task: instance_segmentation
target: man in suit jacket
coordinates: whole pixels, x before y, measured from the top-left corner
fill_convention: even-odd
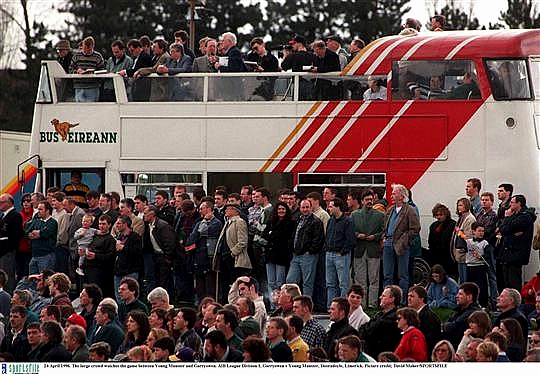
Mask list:
[[[74,362],[84,362],[89,361],[89,348],[86,342],[87,338],[85,329],[79,325],[71,324],[65,329],[64,341],[66,349],[72,354],[71,361]]]
[[[441,332],[441,322],[439,318],[430,308],[426,303],[427,301],[427,292],[425,288],[419,285],[415,285],[410,288],[408,292],[408,306],[416,310],[418,313],[420,321],[420,330],[425,336],[427,345],[428,353],[431,353],[436,344],[440,340]]]
[[[205,351],[204,362],[242,362],[243,360],[242,353],[239,351],[230,347],[229,348],[225,334],[219,330],[215,330],[208,333],[205,337],[204,347]]]
[[[397,258],[398,268],[399,286],[404,291],[408,290],[409,286],[409,249],[415,237],[419,235],[420,227],[419,218],[414,208],[408,204],[409,196],[408,190],[405,186],[397,184],[392,184],[392,199],[394,203],[387,211],[385,216],[384,235],[383,264],[384,286],[390,285],[394,284],[394,269]],[[406,304],[406,296],[403,296],[402,304]]]
[[[153,290],[156,286],[163,286],[167,291],[172,291],[172,269],[174,261],[178,258],[180,249],[176,233],[170,224],[158,217],[159,211],[157,207],[152,205],[146,207],[144,211],[144,220],[146,223],[144,238],[143,254],[144,258],[144,278],[147,291]]]
[[[123,77],[133,77],[136,72],[143,68],[152,67],[152,59],[150,55],[142,49],[144,48],[138,39],[131,39],[128,43],[128,48],[134,63],[130,68],[122,70],[117,73]],[[132,82],[131,93],[131,100],[136,101],[148,101],[150,94],[150,82],[146,80],[137,80]]]
[[[89,343],[92,344],[102,341],[108,343],[111,347],[111,355],[115,355],[124,338],[124,332],[114,321],[116,317],[116,312],[113,305],[103,304],[97,307],[95,317],[96,323],[95,330],[90,334]]]
[[[247,71],[240,51],[236,46],[237,42],[236,34],[229,32],[225,32],[227,33],[222,34],[222,46],[227,62],[226,64],[220,64],[219,61],[214,64],[214,67],[221,72],[242,72]]]
[[[8,292],[12,292],[15,286],[16,279],[15,274],[16,265],[15,264],[15,256],[19,242],[23,235],[22,218],[20,214],[15,210],[13,197],[9,194],[5,193],[5,194],[0,195],[0,269],[5,270],[8,276],[8,279],[4,287]]]
[[[217,60],[216,54],[217,50],[217,41],[214,39],[208,38],[205,44],[206,55],[195,58],[192,68],[192,72],[202,72],[207,73],[205,72],[213,73],[217,72],[214,65]]]

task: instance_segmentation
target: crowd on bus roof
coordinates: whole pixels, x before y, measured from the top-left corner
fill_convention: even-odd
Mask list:
[[[72,51],[69,40],[61,40],[56,45],[58,60],[67,73],[86,74],[98,71],[117,73],[122,76],[137,79],[154,73],[159,75],[184,73],[271,72],[285,71],[318,73],[341,72],[365,46],[364,41],[358,38],[352,39],[347,50],[341,37],[337,35],[328,35],[320,40],[308,41],[302,35],[294,35],[281,52],[282,56],[281,61],[269,50],[261,37],[254,37],[249,44],[249,52],[244,56],[238,48],[236,34],[229,32],[223,33],[219,38],[205,37],[200,40],[198,51],[193,51],[188,47],[189,35],[183,29],[174,33],[174,40],[169,43],[163,38],[150,39],[147,35],[129,40],[126,45],[121,40],[116,40],[111,43],[112,56],[105,60],[101,54],[94,50],[95,44],[94,38],[89,36],[80,42],[78,48]],[[386,84],[383,80],[370,78],[367,87],[353,81],[344,82],[321,78],[314,80],[305,78],[300,81],[299,96],[300,100],[336,100],[341,99],[386,100]],[[90,78],[74,80],[75,98],[77,102],[108,101],[115,101],[114,90],[111,81],[105,83],[105,87],[101,87],[101,81]],[[134,82],[129,94],[136,101],[142,101],[156,95],[159,88],[151,87],[149,82]],[[273,100],[275,79],[267,78],[256,90],[256,94],[266,100]],[[422,26],[418,20],[407,18],[399,35],[416,35]],[[433,31],[443,31],[445,21],[443,16],[433,16],[431,26]],[[177,87],[168,94],[170,100],[182,100],[182,88]],[[411,88],[411,97],[418,99],[427,99],[427,95],[421,96],[419,88]],[[456,98],[468,99],[469,90]],[[477,86],[474,81],[467,84]]]
[[[539,361],[540,273],[524,283],[521,269],[528,264],[531,247],[540,248],[540,235],[538,228],[533,241],[535,214],[523,195],[514,193],[512,184],[503,183],[497,187],[498,209],[494,210],[494,194],[484,190],[478,177],[465,181],[465,196],[456,200],[456,222],[446,204],[435,203],[426,249],[421,246],[419,212],[407,187],[395,183],[387,200],[383,186],[341,192],[330,186],[304,194],[284,188],[273,194],[265,187],[242,186],[237,193],[218,185],[210,196],[200,187],[177,185],[171,190],[158,190],[151,203],[144,194],[123,198],[117,192],[99,193],[85,185],[76,169],[66,187],[49,187],[46,193],[23,194],[21,207],[15,207],[12,195],[0,194],[0,357],[4,361],[102,361],[110,359],[136,361],[272,361],[276,362],[307,361],[435,361]],[[326,330],[314,314],[328,311],[330,324]],[[451,315],[441,320],[440,313],[446,311]]]

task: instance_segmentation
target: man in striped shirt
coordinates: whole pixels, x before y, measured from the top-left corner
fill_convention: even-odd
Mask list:
[[[101,70],[105,69],[104,59],[100,53],[94,50],[95,42],[93,37],[90,36],[85,38],[82,42],[81,50],[73,55],[70,67],[70,72],[74,74],[92,74],[97,70]],[[75,91],[75,100],[78,102],[95,102],[99,101],[99,94],[101,82],[98,79],[86,78],[84,79],[76,79],[73,83]]]

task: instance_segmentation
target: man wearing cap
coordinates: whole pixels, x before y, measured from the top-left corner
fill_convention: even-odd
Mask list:
[[[72,325],[76,325],[82,327],[85,331],[87,327],[87,326],[85,318],[80,315],[76,313],[73,313],[67,318],[66,323],[66,328]]]
[[[70,45],[69,41],[65,40],[60,40],[55,46],[57,54],[58,54],[57,59],[57,60],[63,68],[66,73],[69,73],[69,68],[73,54],[72,54]]]
[[[342,39],[337,35],[332,35],[327,37],[326,44],[327,48],[334,52],[338,55],[341,69],[343,69],[347,64],[349,55],[348,54],[343,48],[341,48],[342,43]]]
[[[252,266],[247,252],[248,236],[248,231],[246,222],[240,216],[240,205],[228,202],[225,206],[225,214],[226,222],[219,236],[213,260],[213,270],[218,272],[219,298],[220,302],[227,303],[227,298],[229,287],[237,277],[247,275],[251,272]]]
[[[306,50],[306,41],[304,37],[296,35],[288,42],[293,48],[293,52],[285,57],[281,64],[282,71],[292,70],[294,72],[303,72],[305,67],[310,67],[314,65],[315,61],[315,56]],[[299,100],[312,100],[313,90],[313,84],[310,80],[300,77],[299,92]]]

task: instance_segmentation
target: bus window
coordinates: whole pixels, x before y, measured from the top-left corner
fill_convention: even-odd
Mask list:
[[[99,78],[92,76],[92,78],[55,78],[55,83],[57,94],[58,102],[77,102],[76,93],[76,88],[84,86],[87,82],[92,85],[97,85],[99,88],[99,93],[97,102],[116,102],[116,97],[114,89],[113,78]]]
[[[486,65],[492,92],[492,94],[495,100],[516,100],[531,99],[531,94],[529,81],[527,71],[526,60],[486,60]]]
[[[126,90],[128,97],[128,101],[133,102],[200,102],[203,100],[204,84],[204,77],[193,77],[167,76],[163,77],[153,74],[146,77],[132,78],[125,80]]]
[[[38,94],[36,100],[37,103],[52,103],[52,99],[49,77],[48,69],[46,64],[42,64],[41,67],[40,78],[38,90]]]
[[[539,100],[540,98],[540,59],[536,58],[530,60],[531,81],[533,84],[534,94],[536,99]]]
[[[463,100],[480,99],[481,95],[478,84],[474,65],[473,61],[463,60],[448,61],[399,61],[393,63],[392,74],[392,98],[396,100]]]

